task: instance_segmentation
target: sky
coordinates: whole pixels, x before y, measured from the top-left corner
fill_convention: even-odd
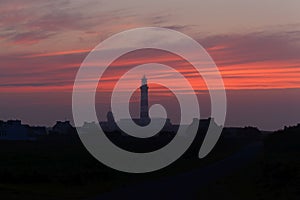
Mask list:
[[[94,47],[107,38],[119,32],[133,28],[144,27],[163,27],[179,31],[193,38],[203,46],[214,60],[221,73],[227,93],[227,109],[226,126],[256,126],[264,130],[275,130],[287,125],[292,125],[300,123],[300,29],[300,2],[296,0],[254,0],[250,1],[230,0],[159,0],[145,1],[135,0],[111,1],[101,0],[59,0],[55,1],[35,0],[1,0],[0,8],[0,120],[20,119],[25,123],[52,126],[56,120],[72,120],[72,89],[76,74],[83,60]],[[97,103],[100,119],[104,118],[109,105],[105,96],[107,91],[111,90],[116,80],[116,74],[120,74],[128,67],[149,62],[157,62],[175,66],[192,79],[203,111],[203,117],[209,116],[209,101],[205,84],[197,77],[188,71],[188,65],[174,55],[164,52],[148,51],[134,52],[121,58],[115,62],[111,73],[107,73],[107,77],[102,94],[98,94]],[[174,116],[178,115],[178,111],[172,108],[177,104],[173,96],[162,88],[153,86],[151,103],[160,103],[168,107],[169,115]],[[164,77],[173,83],[172,75],[168,74]],[[137,104],[138,91],[132,102]],[[137,114],[137,110],[133,108],[133,113]]]

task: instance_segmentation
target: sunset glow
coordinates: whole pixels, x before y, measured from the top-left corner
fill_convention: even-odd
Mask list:
[[[299,3],[295,1],[293,3],[273,2],[271,6],[261,6],[265,1],[242,2],[231,0],[225,2],[206,1],[201,3],[197,1],[188,1],[183,5],[179,1],[175,3],[148,2],[132,0],[115,3],[108,1],[58,1],[52,2],[31,0],[27,1],[14,0],[0,2],[0,67],[1,71],[0,90],[5,102],[0,106],[2,118],[21,117],[28,118],[29,122],[48,123],[49,119],[37,111],[31,116],[19,109],[17,110],[6,102],[12,101],[19,105],[27,106],[35,111],[37,103],[58,108],[59,101],[65,102],[65,108],[69,110],[74,81],[79,67],[90,51],[107,38],[119,32],[133,28],[150,26],[167,28],[179,31],[193,38],[203,46],[215,62],[222,76],[226,90],[230,95],[232,90],[239,98],[248,92],[255,91],[256,95],[252,95],[251,100],[258,105],[257,98],[262,102],[269,101],[269,90],[279,95],[275,97],[282,107],[288,105],[287,97],[294,95],[294,91],[300,91],[300,48]],[[203,95],[208,93],[205,83],[190,63],[184,60],[179,56],[168,52],[147,49],[129,53],[114,61],[101,79],[101,83],[98,87],[99,92],[109,93],[121,75],[131,68],[145,63],[161,63],[174,68],[184,75],[191,83],[197,94]],[[157,87],[150,91],[156,99],[173,96],[168,93],[164,93],[162,88]],[[157,75],[171,84],[176,84],[176,80],[169,72]],[[237,119],[239,114],[233,114],[231,122],[237,122],[231,124],[241,124]],[[294,103],[286,110],[292,110],[297,116]],[[180,93],[189,94],[186,88],[180,88]],[[208,69],[204,69],[203,74],[213,73]],[[101,66],[101,63],[91,63],[92,66]],[[140,81],[140,77],[132,77],[132,80]],[[66,111],[66,116],[71,117],[70,111]],[[273,11],[279,9],[282,16]],[[289,91],[284,97],[279,94]],[[289,120],[295,122],[297,118],[293,117]],[[243,102],[234,105],[245,106]],[[253,116],[253,124],[258,123]],[[281,120],[279,124],[283,126],[285,122]],[[265,118],[274,116],[265,114]],[[239,100],[234,96],[234,103]],[[38,98],[29,100],[33,96]]]

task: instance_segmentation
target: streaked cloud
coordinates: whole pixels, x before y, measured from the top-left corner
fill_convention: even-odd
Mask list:
[[[52,107],[61,107],[61,98],[65,106],[70,104],[71,93],[76,73],[81,63],[89,52],[101,41],[114,34],[127,29],[145,26],[153,26],[169,28],[180,31],[198,40],[210,54],[218,66],[224,80],[226,88],[230,91],[238,91],[234,94],[249,104],[253,101],[243,99],[243,94],[248,91],[260,95],[262,103],[270,100],[267,95],[262,95],[260,91],[274,91],[276,98],[281,91],[288,91],[296,98],[300,87],[300,36],[299,9],[300,3],[296,1],[282,1],[270,2],[266,0],[255,0],[246,2],[231,0],[225,2],[215,1],[188,1],[172,0],[160,1],[156,0],[150,1],[128,0],[121,1],[95,0],[60,0],[56,1],[36,0],[9,0],[11,1],[0,1],[0,94],[5,97],[5,106],[0,109],[18,115],[18,110],[22,110],[22,105],[32,105],[31,101],[43,106],[43,110],[47,112],[45,105],[53,104]],[[101,87],[106,93],[113,88],[114,84],[123,72],[137,65],[152,62],[156,62],[172,66],[185,75],[193,84],[198,94],[207,94],[205,83],[190,65],[179,57],[170,53],[145,50],[123,56],[112,64],[112,68],[103,76]],[[173,95],[160,88],[155,88],[154,98],[161,97],[168,98]],[[172,83],[177,83],[168,72],[159,75]],[[11,105],[11,111],[7,111],[10,101],[19,106],[17,110]],[[38,101],[39,93],[43,95],[42,102]],[[189,93],[183,87],[180,92]],[[205,73],[211,73],[210,69],[205,69]],[[51,119],[58,117],[53,115]],[[295,100],[293,105],[297,105]]]
[[[248,33],[241,35],[217,35],[199,39],[199,42],[206,48],[217,64],[222,75],[227,89],[255,89],[288,88],[300,88],[300,82],[298,77],[300,77],[300,38],[296,32],[290,31],[277,33],[261,32]],[[20,86],[24,92],[27,86],[39,88],[39,90],[47,85],[61,87],[65,82],[66,88],[71,88],[72,81],[80,64],[91,49],[72,49],[74,50],[52,52],[19,54],[2,57],[0,64],[2,67],[2,77],[0,85],[3,87],[8,87],[18,89]],[[117,80],[121,74],[133,67],[138,65],[152,62],[165,64],[174,67],[188,78],[193,80],[199,91],[205,89],[203,82],[199,83],[199,75],[190,65],[179,57],[166,52],[159,52],[152,50],[142,50],[124,56],[120,59],[113,63],[110,72],[102,80],[108,85]],[[166,74],[164,78],[172,80],[172,75]],[[210,73],[208,68],[205,73]],[[12,69],[18,69],[17,72]],[[18,80],[14,79],[19,76]],[[44,85],[41,81],[45,81]]]

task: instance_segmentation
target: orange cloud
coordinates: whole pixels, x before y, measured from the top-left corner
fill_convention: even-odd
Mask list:
[[[25,58],[29,58],[46,57],[59,56],[68,55],[72,55],[76,54],[87,53],[91,51],[90,49],[78,49],[78,50],[62,51],[54,52],[44,53],[36,54],[26,55],[22,57]]]

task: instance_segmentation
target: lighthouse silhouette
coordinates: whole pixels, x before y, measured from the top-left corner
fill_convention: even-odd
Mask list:
[[[150,122],[149,113],[148,96],[148,90],[149,88],[147,84],[147,79],[145,75],[144,75],[141,80],[140,92],[141,92],[140,110],[140,124],[142,125],[146,125]]]

